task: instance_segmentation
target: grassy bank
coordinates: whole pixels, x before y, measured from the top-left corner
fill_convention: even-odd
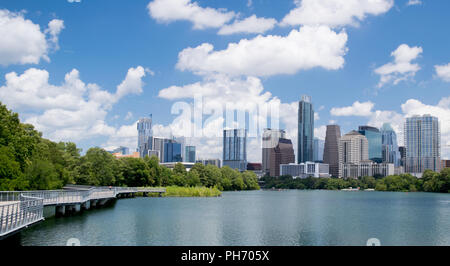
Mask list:
[[[215,188],[199,187],[186,187],[172,186],[168,186],[170,187],[165,187],[166,191],[167,192],[162,194],[163,197],[216,197],[221,196],[222,192],[218,189],[214,187]],[[159,196],[156,194],[151,194],[148,196]]]

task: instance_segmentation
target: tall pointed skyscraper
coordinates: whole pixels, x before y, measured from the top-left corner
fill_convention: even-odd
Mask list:
[[[299,102],[298,121],[298,149],[297,153],[298,163],[311,162],[314,160],[314,111],[310,96],[303,95],[301,101]]]
[[[150,115],[150,118],[141,118],[138,122],[137,126],[138,134],[138,152],[140,153],[140,157],[145,158],[143,157],[148,156],[148,152],[153,149],[152,144],[153,140],[152,125],[152,118]]]
[[[341,135],[340,125],[328,125],[327,127],[325,144],[324,151],[324,163],[329,165],[329,171],[331,176],[335,177],[339,177],[339,142]]]

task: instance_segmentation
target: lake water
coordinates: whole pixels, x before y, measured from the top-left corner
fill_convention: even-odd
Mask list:
[[[139,198],[118,200],[113,206],[102,209],[91,210],[75,216],[62,218],[51,218],[22,232],[20,237],[22,245],[66,245],[67,239],[78,238],[82,245],[155,245],[161,246],[210,245],[272,245],[276,246],[293,245],[341,245],[364,246],[369,238],[378,238],[382,245],[450,245],[450,194],[371,192],[311,191],[296,191],[272,191],[226,192],[219,198]]]

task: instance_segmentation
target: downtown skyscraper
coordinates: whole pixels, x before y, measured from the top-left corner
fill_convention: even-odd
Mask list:
[[[440,128],[438,118],[428,115],[422,116],[415,116],[407,118],[404,131],[405,137],[406,158],[405,159],[405,172],[419,175],[428,169],[438,172],[440,171],[441,157],[441,141]]]
[[[283,164],[295,163],[295,155],[292,143],[292,141],[286,138],[286,132],[283,130],[265,129],[263,135],[262,146],[263,144],[262,153],[262,169],[263,175],[267,175],[275,177],[280,175],[280,165]]]
[[[229,130],[223,130],[223,166],[228,166],[233,169],[237,169],[242,172],[247,170],[247,129],[231,129]]]
[[[335,177],[339,177],[339,142],[341,135],[340,125],[329,125],[327,126],[324,153],[324,163],[329,165],[329,172],[331,176]]]
[[[391,163],[395,165],[396,167],[400,166],[401,158],[400,152],[399,149],[397,142],[397,136],[395,132],[389,123],[384,123],[381,129],[382,141],[382,158],[384,163]]]
[[[138,135],[138,150],[137,150],[139,153],[141,158],[143,158],[148,155],[148,152],[153,149],[152,145],[153,139],[152,140],[153,135],[152,130],[152,118],[150,115],[150,118],[142,118],[138,121],[137,125]]]
[[[314,159],[314,110],[312,102],[310,96],[303,95],[299,103],[298,116],[298,142],[297,159],[298,163],[312,162]]]

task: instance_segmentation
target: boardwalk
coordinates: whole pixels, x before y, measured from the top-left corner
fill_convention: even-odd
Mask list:
[[[94,207],[97,203],[102,204],[108,200],[138,193],[166,193],[165,189],[152,189],[132,188],[110,187],[80,187],[72,186],[65,190],[45,191],[4,192],[0,192],[0,239],[19,231],[33,224],[44,220],[44,207],[51,206],[62,209],[64,214],[66,208],[79,211],[82,207],[89,210],[91,203]]]

